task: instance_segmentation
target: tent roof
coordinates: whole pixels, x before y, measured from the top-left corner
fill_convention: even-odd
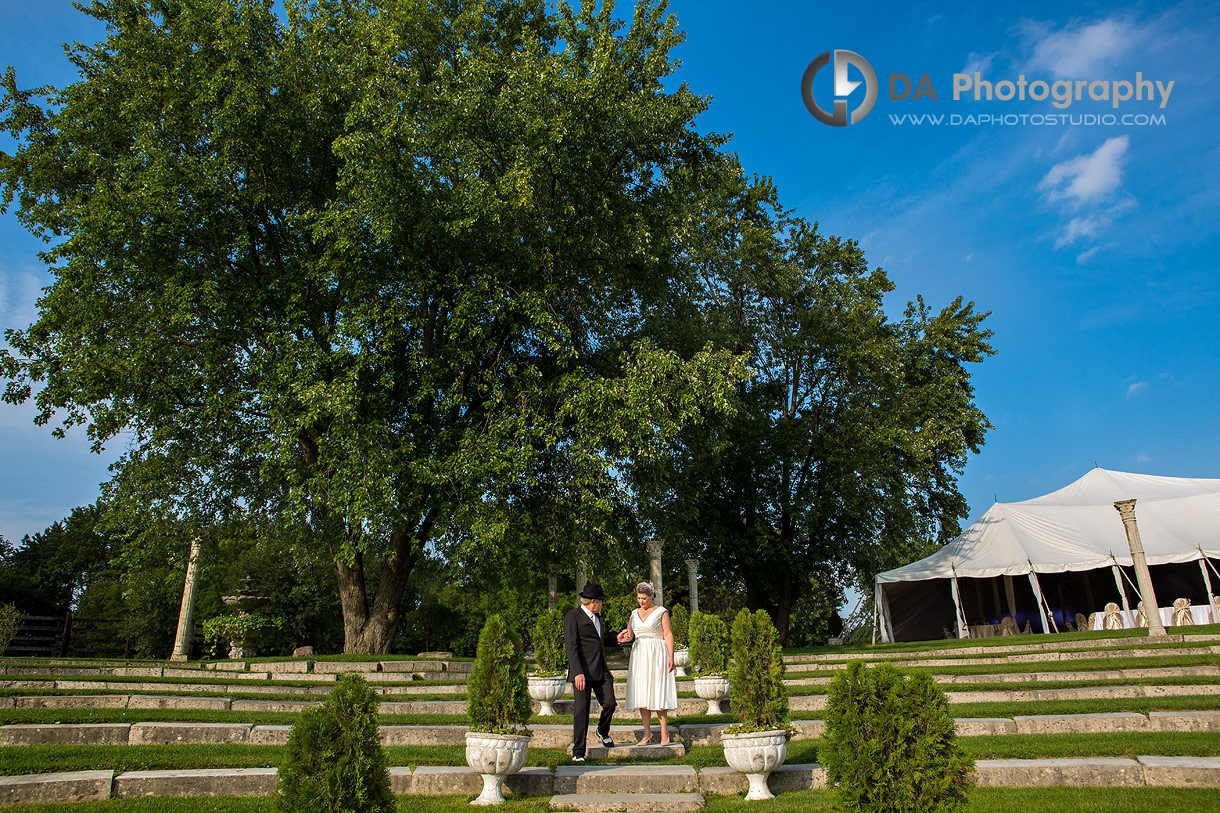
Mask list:
[[[878,583],[947,578],[951,576],[984,578],[997,576],[1087,570],[1117,564],[1132,564],[1123,524],[1113,502],[1136,498],[1136,514],[1147,561],[1151,565],[1190,561],[1205,556],[1220,558],[1220,479],[1178,478],[1107,471],[1097,467],[1073,483],[1044,496],[1015,503],[997,503],[963,533],[931,556],[877,576]]]

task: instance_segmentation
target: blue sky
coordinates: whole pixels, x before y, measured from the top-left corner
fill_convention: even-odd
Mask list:
[[[987,312],[997,354],[974,369],[978,403],[994,425],[982,452],[970,460],[961,483],[975,519],[993,502],[1024,499],[1056,489],[1093,467],[1179,476],[1219,477],[1220,235],[1220,72],[1213,45],[1220,40],[1220,9],[1207,3],[1020,3],[999,11],[992,5],[673,1],[672,7],[689,39],[675,53],[684,62],[676,78],[713,99],[701,128],[728,133],[748,172],[774,177],[785,204],[831,233],[858,239],[872,264],[883,267],[898,286],[889,303],[895,316],[918,293],[936,308],[961,295]],[[0,535],[17,540],[93,500],[118,449],[92,456],[82,431],[61,442],[31,423],[32,409],[0,405]],[[0,65],[15,65],[22,87],[74,79],[60,46],[67,40],[95,41],[100,31],[65,0],[37,4],[0,0]],[[807,112],[799,92],[802,73],[815,56],[834,49],[854,50],[872,65],[880,86],[876,105],[862,122],[844,127],[827,127]],[[1167,101],[1075,101],[1065,110],[1043,101],[953,99],[953,75],[977,73],[985,81],[1100,82],[1174,81]],[[39,246],[9,214],[0,218],[0,326],[23,326],[32,321],[38,290],[49,281],[36,256]],[[889,99],[889,76],[927,77],[938,99]],[[1144,126],[1082,122],[1103,115],[1163,115],[1163,122]],[[813,96],[828,109],[834,93],[829,67],[816,77]],[[977,124],[979,116],[1027,116],[1023,124]],[[1083,123],[1047,124],[1047,114],[1070,114]],[[909,116],[942,115],[946,124],[913,124]],[[861,88],[846,100],[853,109],[865,93]]]

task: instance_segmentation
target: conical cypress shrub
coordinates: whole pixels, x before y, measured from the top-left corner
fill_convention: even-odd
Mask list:
[[[305,711],[290,732],[285,760],[279,769],[277,806],[286,813],[392,813],[396,807],[390,783],[386,756],[379,739],[376,695],[361,675],[349,673],[340,676],[335,688],[322,706]]]
[[[532,711],[526,675],[522,640],[520,636],[508,628],[500,616],[494,613],[488,617],[480,635],[475,663],[468,681],[467,702],[472,731],[506,734],[519,734],[528,721]]]
[[[733,661],[728,675],[733,688],[732,709],[739,722],[729,729],[729,733],[740,733],[787,728],[789,706],[787,693],[783,681],[784,669],[777,631],[769,615],[763,609],[752,613],[743,608],[735,618],[732,628],[732,645]]]

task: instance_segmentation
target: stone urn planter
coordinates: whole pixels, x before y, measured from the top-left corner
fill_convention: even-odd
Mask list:
[[[675,676],[682,677],[687,675],[687,668],[690,664],[689,653],[689,649],[683,648],[674,650],[674,654]]]
[[[553,716],[557,714],[553,704],[564,696],[567,681],[565,675],[549,676],[528,675],[528,691],[531,699],[542,704],[538,716]]]
[[[746,774],[749,782],[749,790],[744,800],[749,801],[774,798],[767,784],[768,776],[785,762],[787,733],[784,729],[738,734],[722,734],[721,738],[727,763],[733,770]]]
[[[502,785],[505,778],[520,771],[525,764],[530,737],[522,735],[507,735],[479,732],[467,732],[466,737],[466,759],[468,766],[482,775],[484,786],[482,792],[471,804],[478,805],[492,805],[504,803]]]
[[[731,687],[727,677],[720,675],[698,676],[694,680],[696,696],[708,701],[707,715],[722,714],[721,701],[729,697]]]

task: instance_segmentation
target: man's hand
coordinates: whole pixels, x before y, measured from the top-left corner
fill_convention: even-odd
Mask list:
[[[618,643],[622,644],[632,640],[634,636],[629,627],[620,632],[617,637]]]
[[[581,691],[585,690],[586,684],[585,674],[577,674],[574,679],[574,686],[576,690]]]

